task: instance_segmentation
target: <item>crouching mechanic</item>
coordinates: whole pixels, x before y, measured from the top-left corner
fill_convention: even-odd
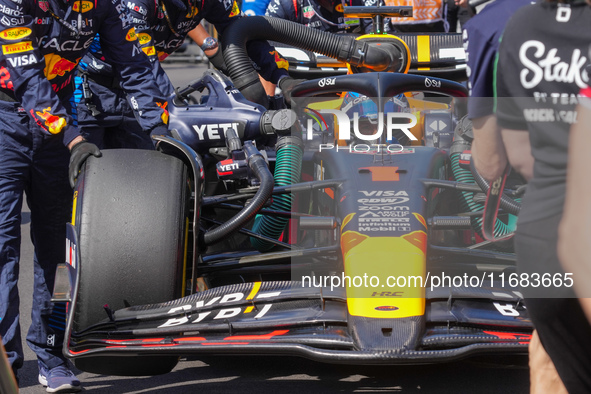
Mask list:
[[[123,87],[142,110],[140,120],[143,128],[154,134],[164,134],[168,132],[163,120],[162,99],[147,58],[136,43],[131,22],[120,0],[73,0],[68,3],[61,0],[0,0],[0,169],[0,322],[0,333],[12,368],[15,373],[23,364],[23,349],[21,341],[19,318],[19,299],[17,285],[19,270],[21,229],[21,212],[25,191],[31,214],[31,238],[35,249],[32,321],[26,340],[38,358],[39,382],[47,387],[47,392],[80,391],[80,382],[70,371],[62,350],[65,311],[50,301],[57,264],[65,261],[64,241],[66,236],[66,224],[71,214],[72,191],[69,181],[74,181],[83,162],[89,155],[100,156],[100,149],[82,138],[72,116],[73,80],[77,64],[87,51],[95,35],[100,33],[104,57],[117,60],[115,70]]]
[[[149,59],[163,96],[168,97],[175,89],[159,63],[180,47],[189,33],[199,43],[214,65],[223,71],[225,67],[220,49],[216,40],[209,36],[200,24],[202,18],[213,24],[221,36],[229,25],[241,17],[241,13],[236,1],[220,0],[210,0],[195,2],[191,0],[137,0],[130,9],[139,43]],[[100,46],[92,44],[91,50],[83,60],[82,85],[79,89],[84,93],[78,105],[78,121],[86,138],[105,148],[146,148],[151,146],[150,140],[145,138],[134,119],[134,111],[138,108],[127,106],[118,78],[113,74],[113,63],[105,59]],[[251,41],[247,46],[248,55],[255,61],[257,70],[267,81],[276,84],[281,77],[287,75],[287,70],[279,67],[276,61],[276,51],[265,41]]]

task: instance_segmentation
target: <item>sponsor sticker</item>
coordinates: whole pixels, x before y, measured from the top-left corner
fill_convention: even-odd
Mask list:
[[[140,45],[142,45],[146,44],[151,41],[151,37],[149,34],[145,33],[140,33],[136,35],[139,41]]]
[[[146,47],[142,48],[142,50],[146,55],[151,56],[156,54],[156,51],[154,46],[148,46],[150,47]]]
[[[24,27],[13,27],[15,28],[10,28],[2,31],[1,33],[0,31],[0,37],[1,37],[6,40],[17,40],[28,36],[32,33],[31,29]]]
[[[64,76],[65,74],[74,70],[77,65],[80,58],[75,61],[71,61],[60,56],[56,54],[49,54],[45,56],[45,60],[46,66],[44,72],[48,80],[50,80],[58,76]]]
[[[33,50],[32,41],[26,41],[24,42],[12,44],[2,46],[2,51],[4,55],[19,53],[25,52]]]
[[[198,8],[194,6],[192,6],[189,11],[186,15],[186,18],[190,19],[194,17],[198,14]]]
[[[275,63],[276,63],[278,68],[282,68],[283,69],[288,70],[289,66],[289,62],[280,56],[278,52],[277,51],[273,51],[269,53],[274,56]]]
[[[234,1],[232,7],[231,13],[230,13],[229,17],[234,17],[239,15],[240,13],[240,9],[237,4],[236,1]]]
[[[126,40],[129,41],[134,41],[137,39],[137,35],[135,31],[135,28],[132,27],[128,32],[126,36]]]
[[[47,12],[49,10],[49,6],[47,1],[45,0],[42,0],[38,1],[38,3],[39,7],[45,12]]]
[[[66,120],[56,115],[50,114],[51,107],[46,107],[42,112],[36,111],[37,116],[45,121],[45,126],[47,126],[47,130],[52,134],[58,134],[66,125]]]
[[[93,2],[86,0],[82,0],[84,1],[78,1],[74,3],[72,8],[74,12],[79,12],[84,13],[89,11],[93,9],[95,7],[94,6]]]
[[[157,106],[161,108],[162,108],[163,112],[161,116],[161,118],[164,123],[164,124],[168,124],[169,113],[167,109],[167,106],[168,102],[160,103],[162,102],[156,102]]]

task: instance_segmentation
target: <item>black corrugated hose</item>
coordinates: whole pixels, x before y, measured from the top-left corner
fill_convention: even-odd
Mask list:
[[[231,24],[226,30],[222,38],[222,52],[232,80],[234,84],[248,100],[265,105],[267,98],[263,88],[247,54],[246,43],[251,40],[264,39],[271,40],[322,54],[356,66],[363,66],[370,67],[376,71],[391,70],[400,66],[400,56],[365,42],[356,40],[353,36],[329,33],[313,29],[297,23],[276,18],[260,16],[254,16],[241,19]]]
[[[206,245],[210,245],[220,241],[241,227],[255,216],[261,209],[272,194],[274,186],[274,179],[270,171],[264,158],[251,141],[246,141],[243,148],[247,155],[248,164],[254,175],[260,182],[260,186],[258,191],[248,205],[232,218],[226,222],[212,230],[207,231],[204,235],[203,240]]]

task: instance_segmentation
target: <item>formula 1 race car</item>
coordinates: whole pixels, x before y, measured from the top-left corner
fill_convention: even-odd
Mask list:
[[[105,150],[100,158],[90,157],[76,183],[72,222],[68,225],[67,262],[58,269],[54,300],[69,302],[64,352],[82,370],[103,374],[146,375],[165,373],[174,368],[181,354],[251,354],[294,355],[331,363],[372,364],[435,363],[481,354],[526,354],[532,328],[518,290],[509,283],[516,262],[509,243],[484,241],[481,228],[487,183],[470,168],[470,133],[461,118],[467,93],[463,84],[437,77],[406,74],[412,55],[404,42],[391,36],[360,38],[296,30],[303,26],[256,16],[235,23],[224,38],[233,83],[217,71],[209,71],[169,99],[169,127],[174,138],[157,136],[158,150]],[[270,110],[248,99],[252,69],[244,48],[247,39],[269,38],[347,60],[355,73],[301,82],[291,93],[291,109]],[[510,237],[519,207],[515,183],[505,190],[494,229],[496,237]],[[243,37],[255,22],[257,37]],[[203,92],[196,105],[189,99],[194,92]],[[373,14],[389,15],[383,7]]]

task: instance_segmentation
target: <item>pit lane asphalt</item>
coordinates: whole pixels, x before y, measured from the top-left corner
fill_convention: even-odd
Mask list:
[[[151,377],[124,377],[99,375],[75,370],[84,387],[83,391],[100,394],[105,393],[226,393],[243,392],[295,394],[320,392],[335,393],[349,392],[364,393],[528,393],[529,380],[526,360],[522,358],[510,358],[484,359],[429,366],[393,366],[383,367],[328,365],[297,358],[279,357],[208,357],[183,358],[170,374]],[[25,205],[23,212],[20,283],[21,307],[21,327],[24,339],[30,322],[30,311],[33,277],[32,271],[33,249],[29,239],[30,212]],[[25,363],[19,374],[22,394],[38,394],[47,392],[37,382],[37,363],[34,353],[25,345]],[[204,63],[168,62],[164,65],[175,86],[184,87],[192,80],[198,78],[205,68]]]

